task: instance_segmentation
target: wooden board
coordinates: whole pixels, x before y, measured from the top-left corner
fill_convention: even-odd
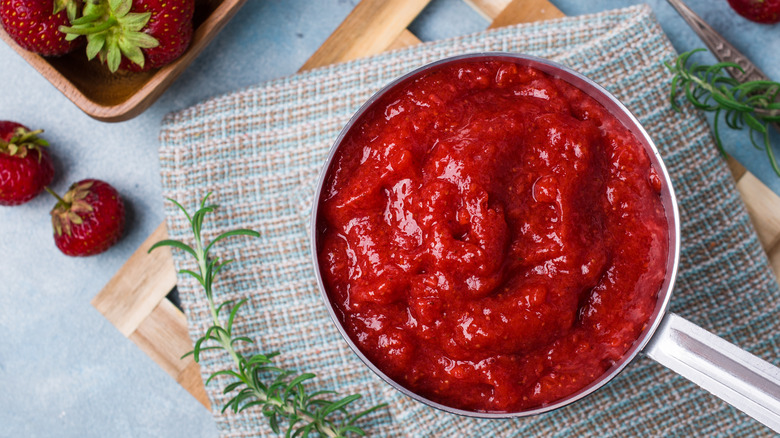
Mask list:
[[[184,315],[165,298],[176,282],[170,250],[146,255],[147,250],[154,242],[167,238],[166,223],[162,223],[92,301],[93,305],[205,406],[210,407],[197,365],[191,358],[180,360],[180,356],[191,348]],[[430,0],[363,0],[320,48],[304,65],[302,69],[317,67],[379,53],[385,50],[409,46],[421,42],[406,28]],[[780,198],[737,163],[732,161],[731,167],[755,224],[762,244],[769,254],[776,273],[780,271]],[[467,0],[468,4],[492,21],[491,27],[563,17],[563,13],[547,0]]]

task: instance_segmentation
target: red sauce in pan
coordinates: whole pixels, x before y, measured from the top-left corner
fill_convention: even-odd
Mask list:
[[[412,391],[442,404],[467,410],[511,412],[544,405],[571,394],[595,380],[625,354],[648,322],[664,279],[668,247],[668,229],[660,197],[661,181],[638,140],[600,104],[569,83],[536,70],[509,62],[462,62],[439,68],[388,93],[351,129],[334,159],[323,190],[318,220],[319,260],[326,289],[350,338],[381,371]]]

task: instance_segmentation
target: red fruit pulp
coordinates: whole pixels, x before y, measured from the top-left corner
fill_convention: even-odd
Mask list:
[[[601,105],[571,84],[529,67],[501,61],[447,64],[385,95],[348,133],[334,159],[323,190],[318,227],[318,255],[326,291],[351,339],[379,369],[408,389],[445,405],[475,411],[514,412],[551,403],[592,383],[625,354],[647,324],[665,276],[669,234],[657,175],[639,141]]]

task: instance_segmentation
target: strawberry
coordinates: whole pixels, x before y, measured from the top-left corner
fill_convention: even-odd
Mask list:
[[[58,30],[60,26],[69,25],[69,20],[75,18],[78,6],[76,0],[0,0],[0,17],[3,27],[11,38],[24,49],[46,56],[59,56],[68,53],[79,46],[84,40],[72,41],[66,40],[66,35]]]
[[[12,206],[22,204],[29,201],[42,192],[45,186],[51,183],[54,175],[54,170],[50,156],[43,146],[48,146],[47,142],[37,136],[42,130],[30,131],[22,125],[15,122],[5,121],[0,121],[0,205]]]
[[[73,184],[65,196],[59,197],[55,192],[49,191],[59,200],[51,212],[55,243],[58,248],[65,254],[71,256],[89,256],[104,252],[117,242],[122,235],[125,223],[125,208],[118,192],[108,183],[94,179],[86,179]]]
[[[735,11],[747,19],[760,23],[770,24],[780,22],[780,0],[727,0]]]
[[[72,26],[60,28],[72,39],[82,35],[87,35],[87,55],[90,60],[97,56],[108,65],[110,71],[115,72],[120,68],[133,71],[145,71],[163,66],[180,57],[189,46],[193,32],[192,18],[195,6],[195,0],[90,0],[85,6],[82,18],[73,21]]]

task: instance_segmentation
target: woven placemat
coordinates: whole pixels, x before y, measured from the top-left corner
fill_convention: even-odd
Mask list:
[[[281,362],[298,370],[317,372],[316,386],[365,395],[368,403],[388,402],[390,406],[365,422],[372,436],[613,436],[769,436],[770,430],[643,356],[603,389],[571,406],[533,418],[509,420],[474,420],[436,411],[401,395],[370,372],[349,349],[332,324],[318,293],[309,251],[309,216],[316,177],[338,132],[361,103],[390,80],[414,68],[447,56],[480,51],[512,51],[545,57],[574,68],[605,86],[633,111],[656,142],[669,169],[680,202],[683,244],[680,270],[671,310],[776,364],[779,348],[780,292],[730,174],[717,152],[702,115],[690,109],[673,113],[667,99],[670,75],[661,63],[677,56],[647,5],[636,7],[499,29],[423,45],[294,75],[216,98],[166,117],[162,127],[160,157],[164,194],[192,208],[207,191],[214,191],[220,208],[207,225],[206,236],[243,226],[260,231],[262,239],[230,239],[221,247],[220,256],[237,260],[217,284],[217,300],[250,298],[233,330],[257,340],[260,351],[282,351]],[[227,399],[220,393],[227,380],[218,379],[207,387],[223,437],[271,435],[266,419],[256,410],[218,414]],[[180,275],[179,287],[193,340],[202,335],[209,325],[208,306],[196,282]],[[172,238],[190,240],[187,224],[178,211],[166,205],[167,225]],[[204,377],[230,365],[227,356],[205,353],[200,361]],[[193,266],[182,254],[175,253],[176,268]]]

